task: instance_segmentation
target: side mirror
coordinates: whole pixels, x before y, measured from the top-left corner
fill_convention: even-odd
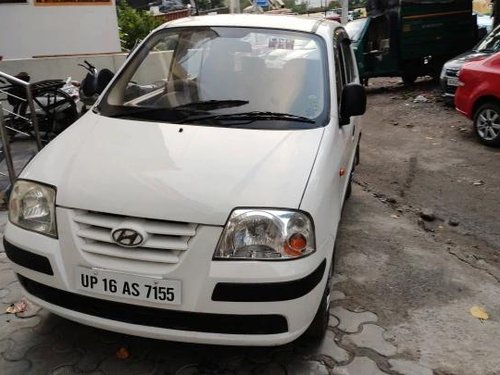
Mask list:
[[[349,124],[351,116],[356,116],[363,115],[366,110],[366,103],[367,99],[364,87],[360,84],[355,83],[351,83],[346,85],[343,89],[341,99],[340,116],[339,125],[341,126]]]

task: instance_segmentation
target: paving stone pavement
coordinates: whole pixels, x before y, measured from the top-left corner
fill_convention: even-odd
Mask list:
[[[331,294],[331,300],[334,301],[338,300],[342,300],[346,298],[345,294],[342,292],[337,290],[333,290]]]
[[[376,321],[376,315],[372,313],[354,313],[337,306],[332,311],[330,326],[322,342],[316,343],[301,339],[291,344],[277,348],[235,348],[182,344],[152,340],[104,331],[65,320],[32,305],[33,312],[25,317],[0,313],[0,373],[5,375],[18,374],[52,374],[56,375],[77,374],[168,374],[183,375],[206,374],[259,374],[263,375],[304,374],[375,375],[387,373],[407,375],[428,375],[433,373],[411,361],[391,359],[388,372],[383,372],[372,358],[357,355],[352,347],[364,348],[383,355],[395,354],[395,348],[383,339],[383,328],[369,322]],[[115,354],[120,347],[125,347],[131,355],[127,360],[118,359]],[[334,330],[337,325],[345,330],[360,332],[352,334],[344,333],[343,337]],[[10,282],[9,289],[21,289],[17,282]]]
[[[350,342],[357,346],[361,348],[368,348],[384,356],[394,356],[397,352],[397,348],[393,345],[387,342],[383,337],[384,329],[376,325],[372,324],[364,324],[360,333],[348,335],[344,337],[345,341]]]
[[[341,305],[349,297],[339,290],[333,290],[329,330],[321,342],[312,342],[302,338],[293,343],[275,348],[249,348],[196,345],[159,341],[109,332],[86,326],[61,318],[31,303],[25,313],[7,314],[4,309],[23,298],[23,292],[10,267],[2,247],[0,249],[0,375],[28,374],[59,375],[82,374],[109,375],[119,374],[228,375],[276,375],[285,374],[300,375],[304,374],[331,375],[377,375],[381,374],[404,375],[432,375],[432,370],[421,367],[415,362],[395,356],[398,349],[384,339],[384,328],[377,325],[377,315],[370,311],[352,312]],[[126,359],[118,359],[115,352],[122,347],[131,355]]]
[[[430,369],[423,367],[412,361],[397,359],[391,359],[388,361],[391,366],[391,369],[404,375],[431,375],[434,373]]]
[[[338,367],[333,370],[333,374],[338,375],[356,375],[360,374],[367,375],[382,375],[386,374],[379,369],[374,361],[366,357],[356,357],[352,362],[345,366]]]
[[[171,343],[112,333],[81,325],[58,317],[34,306],[34,316],[28,318],[2,313],[0,317],[0,374],[55,374],[60,375],[84,373],[91,374],[169,374],[183,375],[204,374],[267,374],[271,375],[286,374],[354,374],[358,375],[383,374],[373,360],[365,357],[355,357],[354,353],[343,347],[333,329],[339,322],[335,316],[331,316],[331,326],[321,343],[313,343],[303,339],[289,345],[273,349],[259,348],[231,348]],[[388,343],[382,339],[383,328],[368,323],[374,320],[374,314],[355,313],[353,322],[342,322],[349,314],[338,314],[339,310],[332,309],[340,316],[341,327],[362,327],[360,333],[348,335],[351,345],[357,343],[378,352],[386,353]],[[425,371],[418,372],[417,364],[395,360],[391,362],[393,374],[428,375]],[[122,346],[127,348],[131,357],[123,361],[115,357],[115,353]],[[9,284],[9,288],[21,288],[15,281]],[[370,336],[364,339],[363,332],[366,328]]]
[[[377,317],[374,313],[368,312],[353,312],[348,310],[341,306],[335,306],[332,311],[333,315],[335,315],[340,321],[338,328],[343,331],[349,333],[354,333],[360,331],[360,325],[364,323],[371,322],[375,322],[379,319]]]

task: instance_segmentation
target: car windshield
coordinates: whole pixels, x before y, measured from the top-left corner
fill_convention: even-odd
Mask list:
[[[500,26],[498,26],[483,39],[474,49],[474,51],[479,52],[500,52]]]
[[[269,123],[275,120],[297,127],[299,122],[308,127],[323,125],[328,113],[328,90],[324,47],[321,38],[311,34],[279,30],[227,27],[192,27],[160,30],[147,40],[128,62],[99,104],[98,109],[105,116],[130,118],[175,123],[205,124],[206,120],[213,119],[211,125],[223,126],[258,121],[260,127],[277,127]]]
[[[347,32],[349,36],[352,41],[357,41],[360,39],[362,31],[367,21],[367,19],[366,18],[362,18],[350,22],[345,25],[346,32]]]

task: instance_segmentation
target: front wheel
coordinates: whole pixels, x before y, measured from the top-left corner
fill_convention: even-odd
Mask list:
[[[40,132],[43,133],[42,140],[47,143],[54,138],[78,119],[78,113],[76,104],[71,96],[65,92],[58,89],[49,88],[36,91],[34,99],[34,106]],[[26,117],[31,117],[30,107],[24,102],[20,110],[21,114]]]
[[[327,281],[320,305],[318,309],[312,322],[306,331],[304,336],[313,340],[321,340],[324,336],[327,330],[330,316],[329,312],[330,308],[330,285],[333,277],[334,265],[334,261],[332,258],[332,262],[327,276]]]
[[[402,80],[405,85],[410,85],[414,84],[417,78],[417,74],[413,72],[409,71],[405,71],[402,75]]]
[[[480,106],[474,114],[474,130],[481,143],[490,146],[496,147],[500,146],[500,104],[492,101],[493,102],[488,102]]]
[[[348,183],[344,199],[346,200],[350,198],[352,194],[352,191],[353,179],[356,166],[359,164],[360,160],[360,148],[359,143],[356,149],[355,156],[353,163],[352,169],[350,174]]]

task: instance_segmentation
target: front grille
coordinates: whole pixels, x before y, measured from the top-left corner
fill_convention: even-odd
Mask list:
[[[80,247],[83,252],[94,255],[155,263],[175,264],[179,262],[180,255],[189,248],[189,242],[196,234],[197,224],[136,218],[88,211],[76,210],[72,219],[76,225],[76,235],[80,240]],[[118,245],[113,241],[111,233],[114,228],[141,227],[146,233],[146,241],[138,247],[129,248]]]
[[[458,77],[459,71],[459,69],[452,69],[448,68],[447,70],[446,68],[446,76],[451,77]]]

